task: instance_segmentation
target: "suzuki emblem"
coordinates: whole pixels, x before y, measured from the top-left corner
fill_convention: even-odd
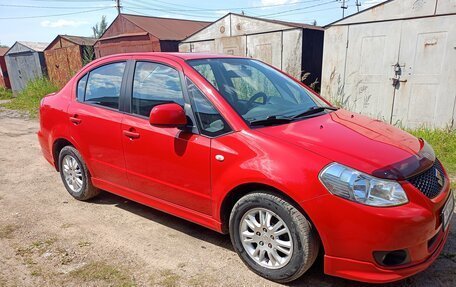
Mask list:
[[[435,169],[435,175],[440,186],[443,186],[444,184],[444,179],[442,174],[439,170]]]

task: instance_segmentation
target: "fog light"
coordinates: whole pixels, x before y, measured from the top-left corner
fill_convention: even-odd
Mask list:
[[[393,267],[406,264],[410,262],[410,257],[407,250],[397,250],[395,251],[375,251],[373,254],[374,258],[378,264],[387,267]]]

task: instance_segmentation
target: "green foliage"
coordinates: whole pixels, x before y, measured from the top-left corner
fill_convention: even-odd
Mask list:
[[[2,106],[10,109],[23,111],[27,112],[30,116],[34,117],[37,115],[41,99],[48,94],[49,94],[58,90],[58,87],[46,78],[42,77],[33,80],[29,82],[23,91],[22,91],[14,98],[9,102],[3,104]]]
[[[0,100],[5,100],[12,99],[13,97],[12,91],[3,87],[0,87]]]
[[[106,20],[106,17],[107,16],[103,15],[100,22],[96,24],[96,25],[92,27],[93,35],[96,38],[100,38],[101,36],[106,30],[108,26],[108,24]]]
[[[89,63],[95,59],[95,54],[94,47],[92,46],[84,46],[83,50],[82,51],[82,58],[83,66],[87,65]]]
[[[449,175],[452,180],[452,187],[456,188],[456,130],[444,130],[423,128],[415,130],[408,131],[417,137],[420,137],[426,140],[433,148],[436,154],[446,169]]]

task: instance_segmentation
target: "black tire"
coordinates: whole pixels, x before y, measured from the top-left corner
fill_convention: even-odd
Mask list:
[[[265,278],[280,283],[290,282],[299,278],[312,266],[316,259],[319,251],[319,243],[316,233],[311,224],[301,212],[291,204],[285,200],[273,194],[266,192],[257,191],[246,195],[239,200],[234,206],[230,215],[229,230],[232,243],[236,251],[243,261],[252,271]],[[293,249],[291,257],[288,262],[282,267],[275,269],[264,267],[255,261],[247,252],[244,248],[240,236],[240,226],[243,216],[249,211],[258,208],[262,208],[271,211],[280,217],[289,229],[293,245]]]
[[[97,196],[101,191],[97,188],[93,186],[91,179],[90,173],[89,173],[86,165],[77,149],[72,146],[66,146],[61,149],[59,156],[59,170],[63,183],[65,187],[72,197],[76,199],[81,201],[85,201]],[[65,179],[65,176],[63,170],[63,162],[64,158],[68,155],[75,159],[79,166],[81,170],[82,178],[82,186],[78,192],[73,191],[70,187]]]

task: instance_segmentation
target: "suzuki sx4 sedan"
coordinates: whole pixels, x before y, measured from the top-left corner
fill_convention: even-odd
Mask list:
[[[389,282],[402,279],[422,271],[435,261],[445,244],[454,207],[454,200],[446,172],[433,150],[426,142],[390,125],[333,106],[296,80],[257,60],[216,55],[165,53],[137,53],[110,56],[95,61],[85,67],[59,92],[45,97],[40,104],[40,129],[38,136],[44,156],[59,172],[66,189],[76,200],[89,200],[104,190],[230,235],[235,250],[246,265],[254,272],[270,280],[283,283],[297,279],[310,268],[319,254],[324,255],[324,272],[330,275],[366,282]]]

